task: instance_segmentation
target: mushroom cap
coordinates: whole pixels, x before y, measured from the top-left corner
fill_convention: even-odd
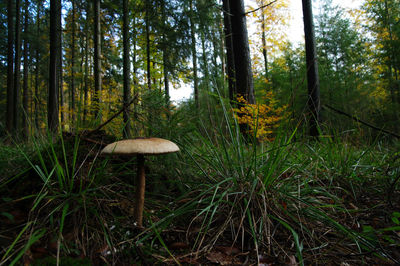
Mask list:
[[[129,155],[139,154],[148,155],[153,155],[171,153],[176,152],[180,150],[178,146],[174,143],[168,140],[159,138],[138,138],[134,139],[128,139],[115,142],[108,145],[101,151],[101,154],[106,154]]]

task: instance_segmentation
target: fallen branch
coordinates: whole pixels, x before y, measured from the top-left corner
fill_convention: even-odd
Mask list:
[[[253,13],[259,10],[269,6],[275,3],[276,2],[278,1],[276,0],[273,1],[267,4],[257,8],[253,10],[249,11],[244,14],[245,16],[251,13]]]
[[[109,118],[109,119],[100,125],[96,128],[92,130],[83,132],[81,135],[84,136],[89,136],[98,131],[109,123],[118,116],[132,104],[137,100],[138,96],[139,95],[135,95],[131,100],[131,101],[124,105],[121,110],[120,110]]]
[[[325,104],[321,106],[324,108],[329,109],[337,113],[345,116],[352,119],[353,120],[362,124],[373,129],[383,132],[396,138],[400,139],[400,135],[397,134],[384,129],[380,128],[362,120],[352,115],[346,113],[342,111],[328,105]]]

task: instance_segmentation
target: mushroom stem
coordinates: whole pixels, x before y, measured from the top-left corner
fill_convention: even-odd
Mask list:
[[[145,161],[144,155],[138,153],[137,158],[137,162],[138,166],[137,173],[136,196],[136,205],[134,211],[134,218],[137,223],[137,227],[142,227],[143,210],[144,206],[145,192],[145,169],[144,165]]]

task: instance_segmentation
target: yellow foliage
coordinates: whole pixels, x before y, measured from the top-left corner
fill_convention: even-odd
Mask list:
[[[250,104],[245,100],[243,96],[238,96],[237,99],[239,108],[234,108],[235,117],[239,124],[243,124],[248,125],[249,129],[249,133],[256,134],[257,139],[261,141],[271,141],[274,139],[273,135],[274,131],[279,125],[280,121],[284,118],[283,114],[287,107],[288,106],[277,107],[277,103],[272,92],[268,92],[264,97],[265,102],[269,103],[257,104]]]

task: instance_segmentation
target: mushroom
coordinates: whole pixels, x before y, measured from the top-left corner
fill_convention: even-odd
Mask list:
[[[134,218],[136,222],[138,227],[142,227],[143,209],[144,205],[145,185],[145,166],[144,168],[145,160],[144,155],[154,155],[171,153],[179,151],[179,147],[174,143],[168,140],[163,139],[159,138],[137,138],[135,139],[128,139],[115,142],[108,145],[101,151],[101,154],[130,155],[137,155],[137,162],[138,166],[137,173],[137,184],[135,197],[135,201]]]

